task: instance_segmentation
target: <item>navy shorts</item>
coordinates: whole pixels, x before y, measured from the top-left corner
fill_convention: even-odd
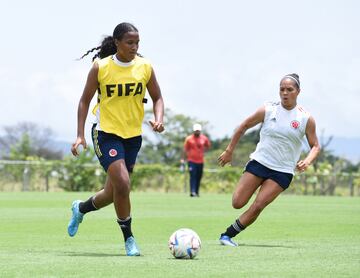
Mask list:
[[[97,130],[95,123],[92,128],[92,138],[95,152],[99,160],[101,165],[106,172],[112,162],[122,159],[124,159],[128,172],[131,173],[135,164],[138,153],[141,147],[142,141],[142,136],[138,136],[126,139],[120,137],[116,135]]]
[[[285,190],[288,188],[292,180],[293,176],[292,174],[288,173],[281,172],[274,170],[270,169],[267,167],[261,164],[255,160],[251,160],[246,164],[244,172],[246,171],[253,174],[258,177],[266,179],[270,179],[276,182]]]

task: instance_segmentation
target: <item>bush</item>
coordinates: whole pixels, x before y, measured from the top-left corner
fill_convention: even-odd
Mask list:
[[[156,164],[157,165],[137,165],[134,170],[134,172],[131,176],[132,190],[137,190],[141,191],[152,190],[167,192],[181,192],[189,190],[189,175],[187,171],[182,171],[178,168]],[[229,167],[212,170],[204,168],[204,174],[201,183],[201,190],[203,191],[217,193],[227,193],[232,192],[240,177],[242,172],[241,168]]]
[[[57,169],[58,167],[58,177],[59,187],[67,191],[95,191],[99,189],[104,185],[106,177],[105,173],[102,169],[98,163],[94,163],[95,158],[95,154],[92,149],[88,148],[80,153],[79,157],[68,156],[62,161],[58,162]]]

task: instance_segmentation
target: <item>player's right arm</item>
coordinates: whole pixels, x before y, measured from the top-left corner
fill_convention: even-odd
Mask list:
[[[71,151],[74,156],[77,156],[79,153],[77,148],[80,144],[85,148],[87,147],[84,132],[85,123],[87,116],[90,103],[99,85],[98,82],[98,73],[99,67],[96,61],[89,72],[82,96],[81,96],[78,107],[77,130],[77,137],[76,141],[72,145]]]
[[[236,129],[233,135],[229,144],[223,153],[219,156],[218,161],[219,165],[222,166],[226,165],[227,163],[231,162],[232,158],[232,155],[235,149],[236,145],[240,139],[248,129],[253,127],[258,124],[264,121],[265,113],[265,106],[262,106],[251,115],[244,120]]]
[[[186,161],[187,157],[188,150],[189,146],[188,141],[188,137],[186,137],[184,143],[181,155],[181,163],[184,163]]]

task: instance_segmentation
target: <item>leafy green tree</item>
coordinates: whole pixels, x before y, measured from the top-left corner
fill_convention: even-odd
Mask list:
[[[183,146],[185,138],[193,132],[192,128],[195,121],[203,125],[203,133],[209,137],[212,145],[210,150],[205,155],[207,167],[217,167],[217,159],[220,154],[226,147],[230,141],[230,137],[226,137],[212,140],[211,136],[209,133],[209,124],[207,121],[203,121],[181,114],[175,114],[170,109],[166,109],[165,114],[165,126],[166,130],[162,134],[153,133],[149,127],[145,130],[143,138],[143,146],[140,152],[138,161],[141,163],[164,163],[167,165],[178,165],[183,152]],[[233,166],[244,166],[249,158],[249,154],[253,152],[259,139],[259,130],[255,129],[247,133],[242,137],[234,154],[233,161]],[[152,119],[152,111],[147,110],[145,118]]]
[[[259,141],[259,130],[255,129],[250,131],[243,136],[238,143],[235,151],[233,154],[232,166],[236,166],[243,167],[249,159],[249,155],[255,150],[257,142]],[[215,166],[219,164],[217,160],[219,156],[226,148],[230,142],[231,138],[226,136],[226,137],[218,139],[212,141],[212,147],[210,151],[206,155],[206,160],[208,165]]]
[[[24,133],[19,140],[12,145],[10,147],[10,151],[8,159],[13,160],[27,160],[27,159],[35,154],[31,147],[31,140],[28,134]]]
[[[24,133],[19,140],[10,146],[10,151],[7,158],[9,160],[16,160],[33,162],[36,161],[41,161],[42,159],[36,155],[34,151],[31,146],[31,139],[28,134]],[[11,165],[9,164],[5,166],[5,170],[8,177],[15,182],[24,182],[24,190],[29,190],[29,184],[35,171],[41,175],[43,169],[38,169],[40,168],[33,165],[35,164],[28,164],[21,164]]]
[[[143,146],[140,152],[138,161],[141,163],[164,163],[168,165],[170,164],[174,165],[179,163],[183,150],[184,139],[193,132],[192,127],[195,122],[202,124],[203,128],[203,133],[208,135],[208,122],[204,121],[200,121],[195,118],[189,117],[182,114],[175,114],[170,109],[166,109],[164,123],[165,121],[165,131],[159,134],[152,132],[149,126],[145,130],[143,138]],[[148,110],[145,115],[146,119],[152,119],[152,111]]]
[[[4,158],[8,160],[33,161],[40,161],[46,159],[60,159],[63,155],[58,151],[54,151],[50,144],[52,139],[53,133],[50,128],[43,128],[33,123],[27,122],[23,122],[13,126],[3,126],[4,134],[0,139],[0,149],[1,151],[0,155]],[[23,182],[23,190],[30,190],[30,182],[37,177],[48,177],[48,171],[45,166],[40,167],[33,164],[25,164],[7,165],[4,170],[8,179],[12,180],[15,182]]]
[[[37,157],[47,159],[61,159],[62,155],[61,151],[54,150],[53,145],[52,147],[54,132],[49,128],[41,127],[34,123],[28,122],[22,122],[12,126],[3,126],[4,135],[0,137],[0,148],[1,152],[0,155],[9,160],[25,160],[29,157]]]

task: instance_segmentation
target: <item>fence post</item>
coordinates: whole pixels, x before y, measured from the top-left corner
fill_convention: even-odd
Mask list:
[[[308,187],[307,178],[305,173],[302,173],[304,174],[300,176],[301,183],[303,184],[304,188],[304,195],[307,195],[308,193]]]
[[[187,177],[186,173],[187,173],[186,165],[185,161],[181,161],[180,166],[180,172],[184,173],[183,178],[184,176],[184,193],[188,192],[187,191]]]
[[[29,191],[30,185],[30,170],[28,166],[29,165],[25,165],[23,173],[23,191]]]
[[[45,178],[45,189],[47,193],[49,190],[49,173],[46,173]]]
[[[349,182],[350,196],[354,196],[354,187],[353,180],[354,178],[352,174],[350,174],[349,178]]]

